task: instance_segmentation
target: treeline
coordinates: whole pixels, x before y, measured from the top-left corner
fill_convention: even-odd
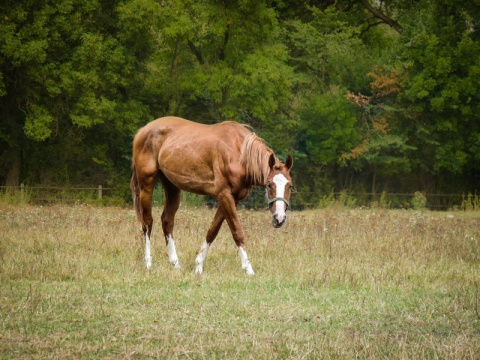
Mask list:
[[[282,158],[290,153],[295,157],[294,177],[298,191],[295,201],[298,207],[318,202],[330,193],[346,190],[355,193],[407,192],[444,193],[478,193],[480,181],[480,5],[477,1],[443,0],[335,0],[328,1],[266,0],[123,0],[4,0],[0,5],[0,185],[37,184],[62,185],[103,184],[127,199],[130,173],[131,140],[138,127],[157,117],[173,114],[207,124],[229,119],[250,124]]]

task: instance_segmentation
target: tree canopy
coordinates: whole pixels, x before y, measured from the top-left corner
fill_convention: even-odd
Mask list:
[[[351,190],[361,192],[477,192],[480,181],[480,3],[455,0],[385,1],[357,0],[318,1],[276,0],[199,1],[191,0],[5,0],[0,5],[0,184],[104,184],[121,190],[127,188],[130,169],[131,140],[137,129],[149,121],[165,115],[174,115],[205,123],[213,123],[228,119],[250,124],[282,158],[290,153],[295,157],[294,175],[298,190],[298,203],[314,203],[331,191]]]

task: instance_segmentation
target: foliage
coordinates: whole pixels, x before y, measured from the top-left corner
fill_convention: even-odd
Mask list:
[[[368,96],[349,92],[347,96],[359,109],[360,113],[357,124],[358,131],[361,135],[361,142],[347,153],[343,153],[341,157],[345,165],[349,164],[357,170],[361,170],[365,167],[371,169],[372,177],[372,193],[376,193],[376,177],[378,172],[388,175],[410,172],[411,167],[408,152],[415,148],[409,145],[406,138],[396,128],[397,109],[390,105],[392,96],[399,92],[399,84],[395,70],[391,70],[389,75],[374,73],[368,74],[374,79],[371,84],[372,90],[372,95]]]
[[[480,64],[477,54],[480,49],[477,24],[474,19],[479,10],[478,5],[464,6],[462,2],[452,3],[448,1],[432,2],[426,1],[421,8],[414,7],[410,21],[405,22],[405,37],[402,36],[404,64],[402,86],[405,90],[400,94],[399,99],[408,112],[408,125],[402,129],[416,147],[423,150],[412,157],[431,173],[446,175],[463,173],[466,169],[478,167],[479,162],[478,141],[480,130],[478,119],[478,112],[480,104],[478,83]]]
[[[462,200],[461,209],[465,211],[473,211],[480,210],[480,199],[478,195],[469,193],[465,197],[464,193],[462,196]]]
[[[428,193],[478,191],[480,162],[480,66],[479,5],[455,0],[387,1],[349,0],[300,2],[296,0],[268,1],[239,0],[229,1],[82,0],[5,0],[0,6],[0,184],[103,184],[124,193],[128,188],[132,136],[139,127],[154,118],[173,114],[208,124],[228,119],[250,124],[283,159],[289,153],[295,156],[294,175],[298,190],[299,203],[316,203],[332,191],[352,190],[359,192],[424,191]]]
[[[418,192],[415,192],[413,198],[412,196],[411,202],[412,208],[416,210],[423,209],[426,207],[427,200],[425,195],[421,192],[417,191]]]

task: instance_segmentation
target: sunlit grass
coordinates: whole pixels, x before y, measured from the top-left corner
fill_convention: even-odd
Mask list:
[[[0,358],[307,358],[476,358],[480,352],[480,216],[478,212],[437,213],[425,211],[354,210],[331,209],[290,213],[285,228],[272,229],[269,212],[239,211],[247,237],[247,250],[256,275],[250,278],[242,272],[237,250],[225,224],[209,252],[202,277],[194,274],[194,260],[214,213],[208,209],[181,208],[177,216],[175,234],[177,249],[182,268],[176,271],[169,266],[159,222],[160,209],[155,209],[155,220],[152,269],[145,271],[143,264],[143,240],[133,212],[128,209],[56,206],[47,207],[3,206],[0,211]]]

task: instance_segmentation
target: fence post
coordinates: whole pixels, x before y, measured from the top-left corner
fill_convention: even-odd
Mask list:
[[[98,193],[97,198],[98,200],[102,200],[102,185],[98,185]]]
[[[20,185],[21,198],[23,201],[24,197],[24,185],[22,182]]]

